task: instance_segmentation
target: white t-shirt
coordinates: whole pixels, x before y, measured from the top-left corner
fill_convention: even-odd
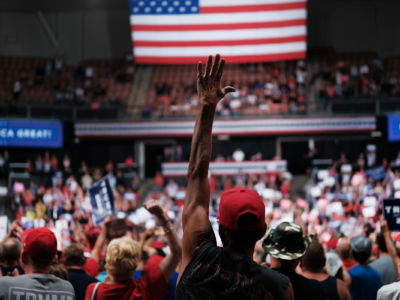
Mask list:
[[[232,156],[233,156],[233,158],[236,162],[240,162],[244,160],[245,156],[244,152],[240,149],[239,149],[235,150],[235,151]]]
[[[400,298],[400,282],[396,282],[394,283],[382,286],[378,291],[377,294],[377,300],[399,300]]]

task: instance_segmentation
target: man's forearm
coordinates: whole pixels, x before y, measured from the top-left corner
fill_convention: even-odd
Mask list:
[[[387,250],[389,254],[392,259],[393,264],[397,275],[398,279],[400,279],[400,275],[398,270],[399,258],[398,259],[397,253],[392,241],[389,231],[383,233],[384,238]]]
[[[212,128],[216,106],[208,103],[209,104],[202,104],[195,125],[195,127],[192,139],[191,150],[189,164],[188,174],[189,180],[194,177],[206,178],[208,175],[208,170],[211,156],[212,134]]]
[[[171,223],[168,219],[167,217],[163,216],[158,218],[164,231],[172,254],[173,254],[179,261],[181,257],[182,245],[181,247],[181,242],[174,229]]]
[[[160,267],[167,281],[168,281],[171,276],[174,272],[177,266],[180,262],[182,257],[182,248],[181,241],[172,227],[172,225],[168,219],[164,217],[158,218],[164,230],[165,234],[170,250],[170,254],[160,263]]]

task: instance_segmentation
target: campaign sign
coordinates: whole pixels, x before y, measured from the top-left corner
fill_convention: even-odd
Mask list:
[[[1,215],[0,218],[0,240],[3,240],[4,238],[7,234],[8,217],[4,215]]]
[[[388,116],[388,140],[391,141],[400,141],[400,114],[394,114]]]
[[[96,226],[100,224],[107,216],[112,215],[114,207],[114,197],[113,193],[108,177],[104,177],[91,186],[88,191],[90,197],[92,208],[92,215],[93,221]]]
[[[63,147],[63,125],[61,122],[53,121],[37,121],[1,120],[0,118],[0,147],[24,147],[47,148],[59,148]]]
[[[381,180],[385,178],[386,172],[385,168],[382,166],[380,167],[378,167],[366,170],[365,172],[365,176],[368,177],[373,177],[371,178],[375,181]]]
[[[384,217],[387,222],[388,226],[391,231],[400,231],[400,199],[384,199],[383,202],[383,209]]]

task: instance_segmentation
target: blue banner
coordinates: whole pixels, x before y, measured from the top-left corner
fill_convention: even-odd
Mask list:
[[[384,199],[383,202],[383,212],[384,218],[387,222],[390,231],[400,231],[400,199]]]
[[[391,141],[400,141],[400,114],[395,114],[393,115],[389,115],[388,118],[388,140]]]
[[[384,167],[382,166],[380,167],[378,167],[366,170],[365,172],[365,176],[368,177],[372,177],[374,181],[376,181],[384,179],[386,175],[386,171]]]
[[[53,121],[34,121],[0,120],[0,147],[23,147],[46,148],[63,148],[63,125],[61,122]]]
[[[104,177],[104,178],[98,181],[89,188],[88,192],[90,197],[92,208],[92,214],[93,222],[96,226],[103,222],[106,217],[113,214],[114,206],[114,197],[113,193],[108,177]]]

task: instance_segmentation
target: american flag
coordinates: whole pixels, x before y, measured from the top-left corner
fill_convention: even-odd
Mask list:
[[[196,63],[211,54],[220,53],[229,62],[236,63],[300,59],[305,58],[306,46],[306,0],[130,0],[131,14],[130,18],[135,61],[139,63],[162,64],[173,64]]]

